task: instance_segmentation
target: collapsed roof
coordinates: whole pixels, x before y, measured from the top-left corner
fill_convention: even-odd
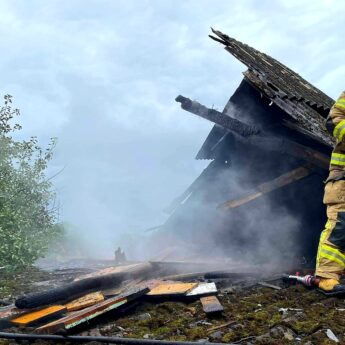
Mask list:
[[[244,78],[221,112],[180,95],[176,99],[183,109],[208,120],[215,124],[200,150],[196,158],[213,160],[183,194],[176,198],[167,210],[171,215],[161,228],[162,232],[159,236],[171,236],[171,240],[165,241],[171,245],[175,237],[193,245],[193,251],[203,253],[206,245],[210,254],[219,251],[223,254],[235,257],[244,253],[247,257],[267,259],[289,255],[304,256],[314,260],[320,232],[326,220],[325,207],[322,202],[324,181],[328,172],[330,155],[334,141],[325,128],[325,120],[334,101],[294,72],[276,60],[214,29],[212,39],[223,44],[225,49],[246,65],[248,69],[244,74]]]
[[[276,105],[287,117],[280,119],[284,126],[300,133],[318,143],[329,148],[334,145],[334,139],[327,133],[324,123],[327,115],[334,101],[334,100],[315,87],[296,73],[278,61],[271,57],[216,30],[212,30],[215,36],[210,35],[211,38],[223,44],[226,50],[247,66],[248,70],[244,74],[244,80],[257,90],[263,98],[267,99],[269,105]],[[224,139],[228,132],[225,128],[215,125],[196,157],[198,159],[214,159],[211,148],[216,146],[219,141]],[[229,115],[229,108],[230,100],[223,110],[223,114]]]

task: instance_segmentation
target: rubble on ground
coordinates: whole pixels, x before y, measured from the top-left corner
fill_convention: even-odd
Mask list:
[[[257,276],[249,274],[233,275],[223,272],[219,278],[209,279],[200,278],[182,282],[155,277],[150,281],[157,296],[140,296],[119,312],[106,314],[68,331],[68,334],[163,340],[250,344],[331,344],[344,339],[344,325],[345,302],[343,299],[326,297],[314,290],[309,290],[299,285],[288,286],[276,275],[258,274]],[[15,272],[1,275],[1,301],[12,303],[20,294],[47,290],[47,286],[41,282],[50,282],[53,288],[59,279],[64,280],[66,284],[78,277],[82,277],[84,273],[77,269],[75,275],[72,270],[66,271],[66,276],[61,274],[61,270],[49,272],[33,269],[18,276]],[[215,282],[217,288],[217,297],[223,309],[222,312],[206,314],[200,301],[200,296],[190,299],[185,296],[199,285]],[[35,332],[46,323],[42,321],[33,325],[21,326],[11,323],[1,330],[11,332],[30,333]],[[136,280],[128,281],[123,285],[127,292],[138,286],[142,289],[145,284],[145,279],[140,283]],[[91,307],[86,307],[77,311],[64,311],[64,315],[74,315]],[[1,340],[0,344],[18,344],[12,340]],[[17,280],[27,282],[11,290]],[[110,297],[101,302],[96,299],[96,306],[117,297]],[[215,271],[207,276],[217,276]],[[61,318],[61,314],[57,313],[55,319]],[[156,288],[163,282],[164,287]],[[63,306],[65,301],[59,301]],[[157,293],[164,290],[164,294]],[[48,308],[43,305],[41,309]]]
[[[151,250],[163,250],[162,243],[170,247],[173,238],[183,237],[184,243],[193,244],[197,235],[202,254],[209,254],[207,262],[156,262],[126,263],[127,259],[120,247],[115,252],[115,262],[91,263],[83,267],[75,265],[59,270],[41,270],[33,268],[21,273],[0,271],[0,327],[2,332],[41,335],[75,335],[95,337],[100,342],[102,337],[117,337],[117,343],[126,338],[136,339],[135,343],[152,344],[151,340],[211,343],[246,344],[331,344],[345,342],[345,301],[340,298],[330,298],[299,285],[288,285],[280,278],[283,273],[297,273],[263,269],[261,263],[274,257],[281,263],[289,249],[297,247],[290,231],[296,231],[303,256],[314,259],[319,234],[325,221],[324,206],[322,202],[323,181],[326,176],[333,140],[325,130],[324,121],[334,101],[294,72],[274,59],[217,31],[213,31],[213,39],[224,45],[226,49],[248,67],[240,86],[222,111],[208,108],[197,102],[182,96],[176,98],[184,110],[212,121],[215,125],[198,154],[197,159],[213,160],[196,180],[169,208],[171,216],[153,237]],[[257,266],[231,265],[222,257],[222,265],[214,260],[213,252],[205,253],[211,242],[227,251],[232,248],[232,257],[243,257],[243,245],[257,262]],[[282,219],[288,213],[290,218],[299,219],[289,229]],[[19,344],[14,340],[0,340],[0,344]],[[266,246],[260,247],[258,243],[266,238]],[[35,344],[44,344],[48,341],[36,340]],[[273,251],[267,251],[267,242]]]

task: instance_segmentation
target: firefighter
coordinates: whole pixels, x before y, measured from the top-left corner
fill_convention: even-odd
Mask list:
[[[324,202],[327,206],[327,215],[328,219],[325,228],[321,234],[317,256],[316,269],[316,276],[320,278],[319,288],[329,295],[345,294],[345,286],[339,283],[340,277],[345,268],[345,90],[330,110],[326,123],[327,130],[333,135],[336,140],[336,145],[332,153],[330,164],[330,172],[325,185]]]

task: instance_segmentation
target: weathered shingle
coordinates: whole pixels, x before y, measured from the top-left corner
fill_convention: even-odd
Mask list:
[[[217,37],[209,36],[226,46],[226,50],[247,66],[251,70],[258,73],[261,79],[268,87],[274,95],[283,99],[286,98],[303,102],[314,108],[320,115],[325,116],[335,101],[325,94],[299,75],[275,59],[265,54],[218,31],[212,30]]]
[[[334,100],[315,87],[296,73],[275,59],[265,54],[218,31],[212,30],[217,37],[210,35],[211,38],[225,45],[225,49],[248,67],[248,69],[244,74],[245,80],[284,112],[287,116],[279,120],[286,126],[317,142],[330,147],[334,146],[334,141],[325,128],[325,119],[331,107],[334,103]],[[196,159],[214,159],[211,147],[215,146],[220,138],[225,134],[215,127],[211,132],[197,155]]]

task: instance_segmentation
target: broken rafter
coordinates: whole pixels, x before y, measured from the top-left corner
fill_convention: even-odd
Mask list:
[[[228,201],[218,206],[217,208],[222,210],[226,210],[239,207],[240,206],[258,198],[272,191],[294,182],[306,177],[314,170],[306,166],[302,166],[280,176],[268,182],[263,183],[258,186],[255,190],[248,193],[240,198],[233,200]]]
[[[183,109],[202,117],[211,121],[225,128],[236,132],[243,136],[248,136],[257,134],[261,131],[254,126],[248,125],[238,120],[224,114],[214,109],[210,109],[199,103],[183,96],[179,95],[175,100],[180,103]]]
[[[237,140],[245,144],[249,144],[266,151],[285,153],[296,158],[304,160],[323,169],[327,170],[329,166],[329,158],[317,151],[305,146],[284,138],[279,138],[271,136],[266,136],[260,135],[260,130],[254,126],[248,125],[240,121],[222,113],[214,109],[210,109],[195,101],[193,101],[183,96],[179,95],[176,99],[176,101],[181,103],[182,108],[187,111],[202,117],[219,125],[231,131],[235,135]]]

